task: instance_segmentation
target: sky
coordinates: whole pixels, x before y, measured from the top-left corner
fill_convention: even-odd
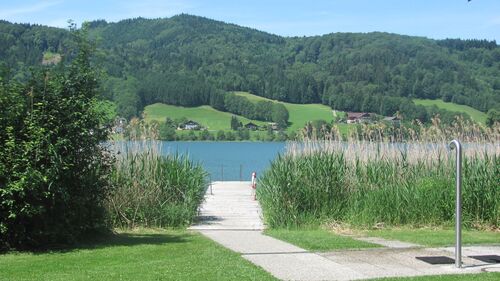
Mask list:
[[[120,0],[0,0],[0,19],[21,23],[34,23],[65,28],[70,18],[78,24],[87,21],[102,19],[112,22],[134,17],[155,18],[169,17],[182,13],[192,14],[256,29],[284,36],[301,36],[320,35],[335,32],[365,32],[378,31],[427,37],[436,39],[451,38],[495,40],[500,43],[500,0],[414,0],[311,0],[307,1],[285,0],[255,0],[249,1],[211,0],[142,0],[136,1]]]

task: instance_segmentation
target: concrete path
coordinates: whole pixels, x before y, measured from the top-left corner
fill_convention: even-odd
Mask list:
[[[383,238],[375,237],[351,237],[351,238],[362,241],[380,245],[385,247],[397,249],[414,248],[418,248],[423,246],[417,244],[405,242],[394,240],[388,240]]]
[[[213,182],[211,187],[209,187],[205,196],[205,201],[199,209],[199,223],[191,227],[191,229],[202,230],[207,230],[211,229],[218,230],[263,230],[264,226],[262,222],[262,214],[261,209],[257,201],[253,200],[252,190],[250,186],[250,182]]]
[[[212,195],[209,187],[203,204],[200,208],[199,222],[190,228],[199,232],[226,247],[241,254],[246,259],[261,267],[276,277],[283,280],[351,280],[398,276],[410,276],[444,274],[473,273],[484,271],[495,271],[500,269],[500,265],[491,265],[465,256],[469,255],[490,254],[500,254],[500,246],[480,247],[467,247],[463,249],[464,259],[464,269],[457,269],[452,265],[431,265],[415,259],[416,256],[444,256],[453,257],[453,249],[445,248],[435,249],[413,248],[418,245],[375,238],[366,238],[367,241],[384,245],[391,248],[363,250],[339,251],[327,253],[313,253],[296,246],[262,234],[264,227],[261,210],[257,201],[253,200],[252,192],[249,182],[214,182],[212,188]]]

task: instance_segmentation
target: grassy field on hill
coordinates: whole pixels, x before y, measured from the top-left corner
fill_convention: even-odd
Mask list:
[[[469,106],[456,104],[449,102],[445,102],[441,100],[419,99],[413,99],[414,103],[418,105],[422,105],[428,107],[435,105],[439,108],[455,112],[460,112],[468,114],[473,120],[482,124],[485,124],[486,118],[486,114]]]
[[[175,119],[184,117],[197,122],[205,126],[210,130],[230,130],[230,117],[236,114],[219,111],[209,106],[189,107],[184,107],[158,103],[144,107],[145,120],[154,120],[163,121],[168,117]],[[296,104],[281,102],[286,107],[289,112],[290,116],[289,120],[291,124],[286,131],[296,131],[302,128],[308,121],[319,120],[324,120],[330,123],[333,119],[333,114],[331,108],[327,106],[319,104]],[[245,92],[235,92],[236,95],[243,96],[254,102],[262,100],[277,102],[272,100]],[[266,122],[251,120],[241,116],[236,115],[243,124],[252,122],[260,126],[266,124]],[[338,114],[344,114],[342,111]]]
[[[330,123],[333,119],[333,113],[331,108],[327,106],[319,104],[295,104],[283,102],[280,102],[286,107],[289,112],[289,122],[292,124],[288,127],[288,131],[295,131],[304,127],[304,126],[308,121],[319,120],[324,120]],[[245,97],[251,101],[256,102],[262,100],[277,102],[279,102],[251,94],[247,92],[233,92],[237,95]]]
[[[145,107],[144,111],[146,120],[148,121],[155,120],[163,122],[168,117],[172,119],[183,118],[183,117],[197,122],[206,127],[211,131],[218,130],[223,130],[227,131],[230,130],[230,119],[235,114],[219,111],[209,106],[189,107],[183,107],[157,103]],[[266,123],[255,120],[251,120],[241,116],[237,116],[240,121],[244,124],[252,122],[260,126]]]

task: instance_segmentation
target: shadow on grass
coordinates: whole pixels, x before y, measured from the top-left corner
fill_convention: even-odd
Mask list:
[[[188,242],[193,235],[181,232],[179,233],[115,233],[109,232],[103,233],[102,232],[88,235],[75,244],[52,244],[34,249],[13,251],[20,253],[44,254],[49,253],[65,253],[77,250],[94,249],[100,249],[124,246],[130,247],[144,245],[158,245],[176,243],[183,243]],[[7,254],[10,252],[0,252],[0,255]]]
[[[90,249],[121,246],[151,245],[158,245],[170,243],[182,243],[186,242],[191,235],[186,233],[172,234],[168,233],[149,234],[137,233],[114,233],[112,234],[108,234],[98,238],[89,240],[79,245],[78,244],[78,248],[92,248]]]

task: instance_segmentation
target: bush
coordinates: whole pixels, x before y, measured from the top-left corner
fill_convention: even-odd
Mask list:
[[[108,202],[108,210],[114,227],[131,228],[139,226],[149,227],[182,226],[189,225],[196,215],[198,206],[203,199],[205,190],[208,185],[207,180],[207,174],[200,165],[192,162],[186,157],[175,155],[161,156],[160,143],[150,142],[128,142],[121,147],[113,170],[112,181],[115,189]]]
[[[30,81],[24,85],[0,79],[0,107],[3,111],[0,120],[0,247],[21,249],[43,246],[47,244],[73,242],[87,232],[105,227],[105,216],[103,203],[108,191],[107,180],[109,160],[99,143],[107,138],[105,129],[98,125],[102,117],[95,110],[97,82],[96,75],[89,61],[90,47],[78,36],[80,51],[70,66],[61,65],[56,68],[34,72]]]

